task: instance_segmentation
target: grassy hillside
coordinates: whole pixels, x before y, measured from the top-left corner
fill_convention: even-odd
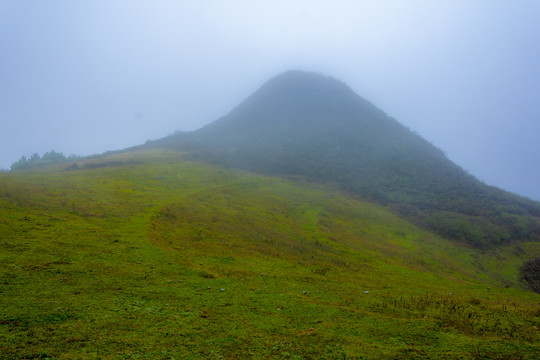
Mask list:
[[[521,289],[516,270],[527,259],[540,253],[539,243],[524,243],[484,252],[450,242],[402,220],[381,207],[347,197],[331,187],[231,171],[183,160],[177,152],[149,151],[95,158],[63,170],[67,165],[0,174],[0,359],[184,359],[242,358],[263,359],[458,358],[469,359],[535,359],[539,356],[540,295]]]

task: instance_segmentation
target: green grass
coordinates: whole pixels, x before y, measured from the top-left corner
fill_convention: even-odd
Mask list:
[[[90,160],[94,165],[72,171],[62,171],[62,166],[0,174],[0,358],[5,359],[210,359],[214,358],[291,359],[431,358],[452,359],[534,359],[539,357],[540,296],[519,288],[517,269],[524,259],[539,253],[534,243],[502,248],[485,253],[443,239],[414,226],[382,208],[351,198],[330,187],[225,170],[184,160],[175,152],[149,151],[116,155]]]

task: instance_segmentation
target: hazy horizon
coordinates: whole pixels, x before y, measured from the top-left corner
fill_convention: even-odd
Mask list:
[[[318,72],[342,80],[358,94],[447,153],[450,159],[486,183],[539,201],[540,145],[536,138],[540,131],[540,3],[532,0],[514,2],[496,1],[320,1],[225,2],[127,1],[16,1],[0,0],[0,119],[2,125],[0,167],[6,169],[23,155],[40,154],[53,150],[69,155],[90,155],[137,145],[179,131],[194,130],[225,115],[266,81],[284,71],[292,69]]]

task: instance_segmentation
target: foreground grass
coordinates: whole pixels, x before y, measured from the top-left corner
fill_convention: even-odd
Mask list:
[[[513,265],[537,250],[534,244],[521,245],[522,255],[513,248],[500,249],[498,253],[483,254],[426,233],[380,208],[345,196],[327,187],[231,172],[182,160],[176,152],[142,152],[92,160],[92,166],[72,171],[51,168],[34,171],[0,174],[0,261],[1,267],[0,358],[179,359],[183,358],[324,359],[397,358],[536,359],[539,355],[537,328],[540,324],[540,296],[519,289],[512,265],[497,266],[497,257],[506,256]]]

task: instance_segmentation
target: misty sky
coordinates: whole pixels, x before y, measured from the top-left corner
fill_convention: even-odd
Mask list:
[[[69,154],[86,155],[125,148],[165,136],[177,130],[193,130],[224,115],[271,77],[290,69],[316,71],[343,80],[356,92],[446,152],[449,158],[486,183],[540,200],[540,0],[471,0],[273,1],[71,0],[0,0],[0,168],[6,169],[21,156],[53,150]]]

